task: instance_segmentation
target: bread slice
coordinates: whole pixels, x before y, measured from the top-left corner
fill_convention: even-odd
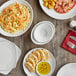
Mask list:
[[[31,54],[30,54],[28,58],[32,58],[35,62],[36,65],[38,61],[37,55],[36,57],[33,53]]]
[[[50,52],[47,50],[43,49],[44,55],[45,53],[46,60],[47,62],[50,58]]]
[[[39,62],[41,60],[40,53],[38,51],[34,51],[33,53],[38,59]]]
[[[35,72],[35,66],[34,68],[30,62],[26,62],[25,65],[30,72]]]
[[[31,63],[33,67],[34,66],[35,68],[35,60],[34,60],[31,58],[27,58],[26,61]]]
[[[45,61],[46,59],[45,55],[43,51],[44,50],[39,49],[38,51],[40,54],[40,58],[41,60],[39,61]]]

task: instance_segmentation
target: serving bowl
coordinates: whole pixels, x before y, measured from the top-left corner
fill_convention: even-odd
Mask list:
[[[1,5],[0,9],[0,13],[7,7],[11,5],[12,4],[16,3],[17,2],[28,7],[29,10],[31,15],[29,24],[28,25],[24,30],[21,30],[15,33],[11,33],[4,31],[1,27],[0,29],[0,33],[5,36],[12,37],[20,36],[21,35],[25,33],[30,27],[32,23],[33,19],[33,10],[31,6],[27,1],[23,0],[11,0],[6,2],[2,5]]]

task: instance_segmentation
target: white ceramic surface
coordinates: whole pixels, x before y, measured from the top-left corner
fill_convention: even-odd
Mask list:
[[[38,76],[38,75],[35,71],[35,73],[28,72],[30,71],[25,67],[26,60],[29,54],[30,54],[34,51],[40,49],[45,49],[43,48],[37,48],[30,50],[25,56],[23,62],[23,67],[24,71],[27,75],[28,76]],[[51,75],[50,76],[52,75],[55,69],[56,65],[56,61],[54,57],[50,51],[50,55],[51,57],[49,61],[48,61],[51,65],[52,70],[51,71]]]
[[[58,71],[57,76],[76,76],[76,63],[70,63],[65,65],[59,70],[59,73]]]
[[[10,45],[10,43],[4,42],[0,42],[0,70],[3,70],[1,71],[6,70],[4,71],[8,70],[15,65],[16,61],[16,51],[14,47],[14,45]]]
[[[39,45],[43,45],[49,42],[53,37],[55,33],[55,28],[53,23],[49,21],[42,21],[38,23],[37,23],[32,30],[31,34],[31,38],[32,42]]]
[[[44,4],[43,0],[39,0],[40,5],[43,11],[49,16],[56,19],[62,20],[71,18],[75,16],[76,16],[76,6],[70,11],[68,13],[62,14],[58,13],[53,9],[49,9],[46,7],[44,7],[43,2]]]
[[[20,31],[16,33],[12,34],[5,31],[1,28],[0,27],[0,32],[1,34],[6,36],[13,37],[19,36],[25,33],[30,27],[32,23],[33,19],[33,10],[31,6],[27,1],[23,0],[10,0],[6,2],[2,5],[1,4],[0,10],[0,14],[4,9],[4,8],[8,7],[10,5],[17,2],[24,5],[28,6],[31,14],[31,18],[29,19],[31,19],[29,25],[28,23],[28,27],[23,30]]]
[[[13,43],[3,38],[0,38],[0,73],[5,74],[3,75],[7,75],[11,70],[15,68],[21,54],[21,50]]]

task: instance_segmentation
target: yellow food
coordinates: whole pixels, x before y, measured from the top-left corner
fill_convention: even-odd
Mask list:
[[[39,51],[34,51],[33,53],[38,59],[39,62],[41,59]]]
[[[23,29],[27,28],[28,24],[30,21],[30,12],[27,6],[17,3],[13,4],[9,6],[2,11],[2,13],[0,13],[0,25],[2,29],[10,33],[14,33],[20,31],[21,30],[25,30]]]
[[[35,68],[35,61],[31,58],[27,58],[27,60],[26,61],[31,63],[33,67],[34,66]]]
[[[32,58],[35,62],[37,65],[38,60],[37,56],[33,55],[35,54],[30,54],[28,58]]]
[[[49,53],[48,50],[43,49],[45,56],[46,54],[46,59],[44,60],[48,61],[50,58],[50,53],[49,55],[50,51]]]
[[[44,4],[43,5],[48,8],[51,9],[53,9],[55,5],[57,0],[44,0]]]
[[[28,69],[30,72],[36,72],[34,71],[36,70],[34,70],[38,62],[43,61],[48,61],[50,59],[50,55],[48,50],[43,49],[39,49],[34,51],[28,56],[28,58],[26,60],[26,64],[25,65]],[[30,70],[32,68],[34,69],[31,71]]]
[[[45,61],[46,61],[46,55],[45,55],[43,50],[38,50],[40,54],[41,60],[42,62],[42,60]]]
[[[48,2],[45,2],[44,5],[45,6],[47,7],[48,6]]]
[[[47,62],[40,62],[40,64],[39,62],[36,68],[36,69],[40,75],[46,75],[50,73],[51,69],[51,67],[49,63]]]
[[[27,67],[30,72],[35,72],[35,68],[31,66],[33,65],[29,62],[26,62],[25,66]]]

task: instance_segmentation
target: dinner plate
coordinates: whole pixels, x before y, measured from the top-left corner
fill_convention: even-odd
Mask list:
[[[40,49],[45,49],[43,48],[37,48],[30,50],[25,56],[23,60],[23,67],[24,71],[27,75],[28,76],[38,76],[38,75],[35,71],[35,73],[28,72],[30,71],[26,68],[25,64],[26,62],[26,60],[29,55],[30,54],[34,51]],[[55,69],[56,65],[56,61],[52,53],[50,52],[51,57],[49,61],[49,62],[51,65],[52,70],[51,71],[51,75],[50,76],[52,75]]]
[[[58,71],[57,76],[76,76],[76,63],[70,63],[65,65],[59,70],[59,73]]]
[[[68,13],[62,14],[58,13],[53,9],[49,9],[42,4],[44,3],[43,0],[39,0],[40,5],[43,11],[49,16],[56,19],[62,20],[71,18],[75,16],[76,16],[76,6],[70,11]]]
[[[19,36],[25,33],[30,27],[32,23],[33,19],[33,10],[31,6],[27,1],[23,0],[10,0],[6,2],[0,6],[0,13],[7,7],[14,3],[18,2],[19,3],[25,5],[29,8],[31,16],[30,18],[30,22],[27,27],[28,28],[23,29],[25,30],[20,30],[19,32],[13,33],[13,34],[5,31],[1,28],[0,27],[0,32],[1,34],[6,36],[13,37]]]
[[[13,69],[15,68],[21,54],[21,50],[13,43],[3,38],[0,38],[0,73],[6,75]]]

